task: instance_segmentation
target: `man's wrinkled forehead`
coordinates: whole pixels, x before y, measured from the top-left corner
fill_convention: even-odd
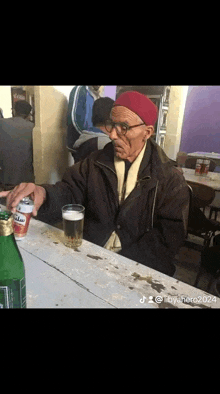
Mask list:
[[[111,113],[111,119],[115,122],[124,122],[130,124],[132,124],[132,122],[138,122],[142,121],[140,117],[135,113],[127,108],[122,106],[115,106],[117,107],[113,107]]]

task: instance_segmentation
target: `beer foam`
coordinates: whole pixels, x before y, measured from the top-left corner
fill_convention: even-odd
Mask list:
[[[64,212],[62,216],[63,218],[63,219],[71,221],[76,221],[80,220],[84,218],[84,214],[80,212],[74,211],[66,211],[68,212]]]

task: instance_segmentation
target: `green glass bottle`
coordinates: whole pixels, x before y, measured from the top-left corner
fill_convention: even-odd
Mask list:
[[[12,220],[13,222],[13,215],[9,212],[5,211],[1,212],[0,210],[0,308],[26,308],[26,297],[25,274],[25,270],[23,260],[14,237]]]

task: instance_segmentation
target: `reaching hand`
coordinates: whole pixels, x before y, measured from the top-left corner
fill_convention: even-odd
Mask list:
[[[0,192],[0,197],[7,197],[6,203],[7,209],[14,213],[15,213],[16,209],[16,207],[22,199],[23,198],[29,196],[34,202],[33,216],[37,216],[37,213],[40,207],[44,202],[46,198],[46,191],[43,187],[35,185],[36,184],[30,183],[21,183],[21,184],[15,187],[14,189],[10,191]]]

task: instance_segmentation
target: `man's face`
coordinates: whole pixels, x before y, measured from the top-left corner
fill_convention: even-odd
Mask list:
[[[143,148],[147,139],[150,138],[154,131],[153,126],[143,125],[127,131],[126,135],[118,135],[114,127],[109,135],[110,139],[113,141],[115,154],[118,158],[132,162],[135,160]],[[118,122],[125,123],[129,126],[141,124],[143,123],[142,119],[138,115],[131,111],[127,108],[122,106],[113,107],[111,114],[111,120],[116,123]]]

